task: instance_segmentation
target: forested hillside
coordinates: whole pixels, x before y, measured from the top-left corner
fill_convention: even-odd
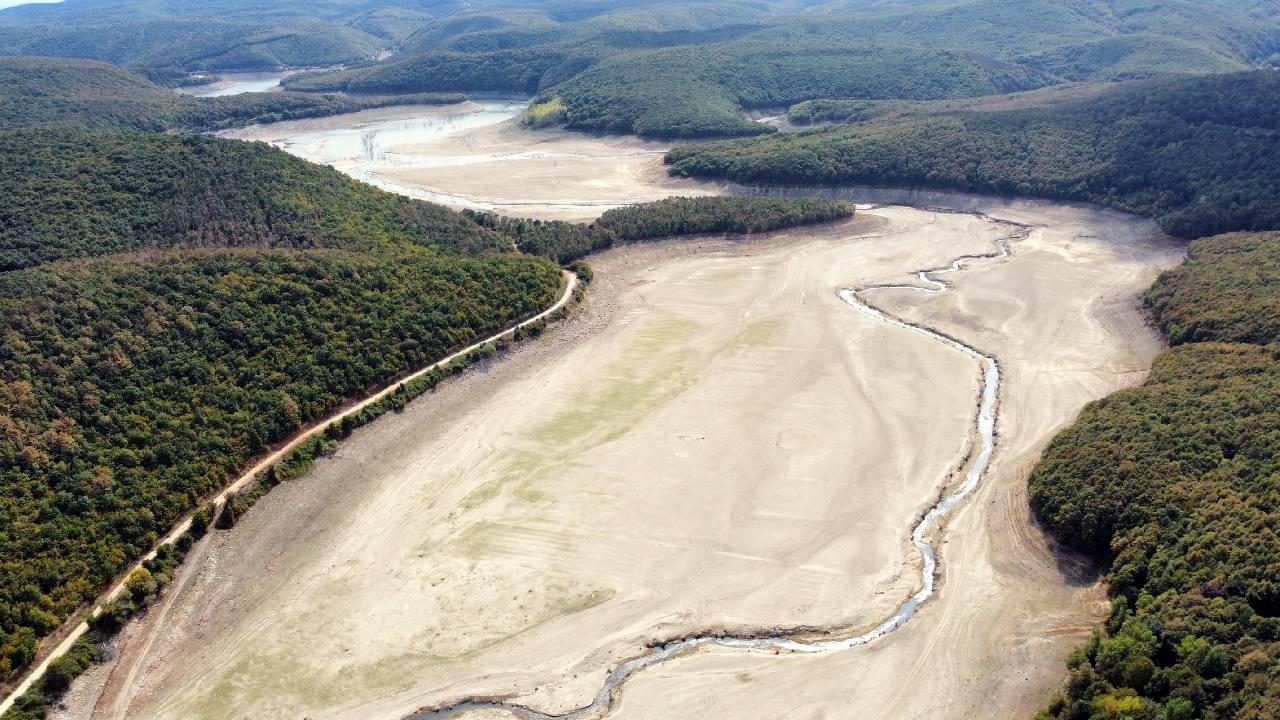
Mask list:
[[[894,117],[838,128],[757,139],[678,147],[666,156],[674,174],[756,183],[809,184],[863,184],[953,189],[1090,201],[1156,217],[1167,231],[1187,238],[1233,230],[1259,230],[1280,226],[1280,135],[1280,75],[1270,70],[1190,79],[1152,81],[1121,86],[1101,96],[1045,108],[937,113],[913,117]]]
[[[569,261],[608,244],[681,233],[755,231],[848,216],[848,206],[826,201],[714,198],[666,201],[612,212],[593,226],[523,221],[448,209],[384,192],[266,145],[187,135],[117,133],[65,128],[0,132],[0,313],[0,649],[0,679],[30,663],[40,639],[149,547],[181,515],[239,471],[247,459],[348,399],[548,306],[561,286],[559,267],[532,254]]]
[[[322,3],[190,2],[153,3],[142,0],[65,0],[54,5],[30,5],[0,11],[0,52],[7,54],[44,55],[100,60],[149,71],[258,70],[305,66],[322,66],[374,60],[381,52],[393,46],[395,34],[387,32],[371,13],[383,4],[337,0]],[[435,16],[429,9],[432,4],[449,13],[462,6],[423,1],[424,12],[398,15],[414,29]]]
[[[538,94],[538,101],[564,107],[554,120],[574,129],[670,137],[744,136],[766,134],[773,128],[748,120],[743,110],[777,108],[812,100],[924,99],[1003,93],[1069,81],[1126,80],[1159,76],[1230,72],[1273,63],[1280,57],[1280,15],[1260,3],[1105,0],[1068,4],[1039,0],[924,0],[908,3],[819,2],[798,6],[783,2],[742,3],[724,0],[590,12],[573,20],[544,3],[529,2],[501,12],[478,10],[435,20],[406,38],[395,58],[362,67],[290,78],[285,84],[297,90],[396,92],[487,90]]]
[[[1071,657],[1071,675],[1064,694],[1044,715],[1065,720],[1092,718],[1230,718],[1258,720],[1280,716],[1280,535],[1280,335],[1275,303],[1280,294],[1280,235],[1268,233],[1224,235],[1195,242],[1188,264],[1161,277],[1148,296],[1156,320],[1180,346],[1158,358],[1146,383],[1089,405],[1073,426],[1054,439],[1030,480],[1032,507],[1062,541],[1102,559],[1114,602],[1105,632]]]
[[[135,73],[102,62],[38,57],[0,57],[0,128],[75,126],[104,129],[167,130],[214,130],[235,126],[337,114],[391,105],[460,103],[466,96],[454,93],[401,95],[394,97],[366,97],[356,98],[287,92],[251,93],[221,97],[200,98],[181,95],[153,83]]]
[[[1163,275],[1147,296],[1154,318],[1172,343],[1211,341],[1264,344],[1280,342],[1280,232],[1231,234],[1192,244],[1186,264]]]
[[[422,244],[477,253],[509,250],[510,241],[445,208],[374,189],[328,167],[311,164],[265,144],[224,141],[197,135],[119,134],[67,129],[0,132],[0,164],[9,169],[0,178],[4,222],[0,227],[0,271],[56,260],[138,250],[189,247],[329,247],[370,250]]]
[[[555,265],[528,258],[457,259],[425,253],[380,257],[334,251],[249,252],[110,259],[0,274],[0,334],[7,339],[0,363],[0,569],[0,675],[27,664],[39,639],[143,552],[201,497],[224,484],[252,455],[374,384],[422,365],[552,303],[560,281]]]
[[[741,113],[745,109],[785,107],[804,100],[827,97],[916,100],[985,95],[1029,89],[1051,82],[1046,75],[990,60],[954,52],[906,48],[858,47],[836,44],[795,44],[735,41],[728,43],[676,48],[624,55],[606,60],[566,82],[543,91],[544,99],[556,98],[565,105],[564,124],[571,129],[616,132],[658,137],[688,137],[765,134],[774,128],[749,120]]]

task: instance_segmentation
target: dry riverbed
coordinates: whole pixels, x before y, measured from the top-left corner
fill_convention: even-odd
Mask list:
[[[270,142],[309,160],[329,164],[352,176],[388,190],[457,207],[490,210],[518,216],[576,221],[591,220],[610,207],[680,195],[716,194],[718,185],[667,177],[660,159],[670,145],[627,136],[596,136],[552,130],[528,131],[517,126],[516,117],[528,104],[522,101],[486,101],[445,106],[385,108],[347,115],[254,126],[222,133],[225,137]]]
[[[979,371],[972,359],[922,335],[879,322],[839,300],[839,287],[915,280],[913,269],[946,265],[955,256],[988,252],[1010,226],[975,216],[886,207],[860,213],[853,221],[741,242],[706,240],[617,249],[592,259],[599,278],[579,316],[531,345],[361,430],[310,475],[274,490],[235,529],[201,542],[166,600],[122,638],[117,659],[76,682],[63,718],[400,718],[416,709],[474,695],[501,696],[557,713],[589,703],[610,668],[651,642],[708,630],[745,631],[793,625],[860,627],[877,623],[915,589],[919,574],[908,531],[970,450]],[[938,296],[895,289],[869,293],[868,301],[958,337],[1000,360],[1004,376],[997,456],[981,488],[948,523],[941,548],[941,589],[904,628],[864,648],[810,657],[705,649],[638,674],[625,687],[615,717],[1024,717],[1044,702],[1063,674],[1062,659],[1098,619],[1103,594],[1071,560],[1052,553],[1028,515],[1023,482],[1042,445],[1087,402],[1140,379],[1159,344],[1136,310],[1136,296],[1181,250],[1159,241],[1150,223],[1113,213],[1035,203],[988,207],[991,215],[1034,226],[1008,258],[974,261]]]

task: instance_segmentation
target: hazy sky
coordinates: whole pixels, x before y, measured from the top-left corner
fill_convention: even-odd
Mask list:
[[[23,4],[27,4],[35,2],[48,3],[55,2],[59,2],[62,0],[0,0],[0,9]]]

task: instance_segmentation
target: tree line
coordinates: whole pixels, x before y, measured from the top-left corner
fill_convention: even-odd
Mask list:
[[[769,231],[848,218],[854,215],[854,207],[846,202],[812,198],[788,198],[709,196],[705,197],[676,197],[610,209],[594,222],[586,224],[503,217],[497,214],[467,210],[463,212],[478,224],[512,236],[521,252],[552,259],[566,265],[590,253],[617,245],[671,237],[704,234],[740,234]]]
[[[1086,407],[1074,424],[1053,440],[1029,480],[1032,507],[1039,518],[1063,542],[1101,560],[1113,602],[1104,630],[1070,657],[1067,687],[1041,716],[1058,720],[1188,720],[1192,718],[1251,720],[1280,717],[1280,431],[1280,330],[1275,301],[1280,295],[1280,234],[1240,233],[1196,241],[1186,264],[1161,276],[1146,297],[1154,319],[1177,347],[1158,358],[1142,386],[1113,394]]]
[[[1168,232],[1189,238],[1237,230],[1265,230],[1280,226],[1280,198],[1271,190],[1280,184],[1280,76],[1270,70],[1246,73],[1126,84],[1096,98],[1039,108],[986,112],[950,112],[756,139],[676,147],[665,157],[673,174],[759,183],[826,185],[859,184],[934,188],[1088,201],[1155,217]]]
[[[226,141],[203,136],[97,132],[70,128],[0,132],[0,219],[0,271],[31,266],[50,261],[141,250],[193,247],[261,247],[375,249],[408,246],[447,248],[473,254],[508,249],[511,241],[445,208],[376,190],[328,167],[308,163],[265,144]]]

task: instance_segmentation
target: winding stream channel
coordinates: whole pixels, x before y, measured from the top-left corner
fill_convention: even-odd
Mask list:
[[[979,485],[994,455],[1001,368],[995,357],[937,329],[903,319],[866,302],[862,295],[879,290],[905,290],[933,294],[945,292],[950,286],[936,276],[960,271],[970,261],[1005,257],[1011,254],[1009,240],[1024,237],[1028,228],[1004,222],[1014,228],[1010,234],[996,240],[995,252],[961,256],[945,267],[919,270],[915,274],[924,285],[883,284],[841,289],[838,294],[844,302],[871,317],[891,325],[922,334],[974,359],[982,369],[983,381],[974,421],[978,441],[977,450],[963,461],[968,467],[963,480],[951,492],[943,494],[911,531],[911,541],[921,557],[921,587],[885,619],[868,631],[841,638],[802,640],[797,636],[813,634],[811,628],[757,635],[710,634],[679,638],[651,646],[645,653],[624,662],[612,670],[590,704],[563,714],[548,714],[520,704],[499,699],[472,697],[441,707],[421,709],[404,720],[438,720],[476,711],[504,711],[526,720],[589,720],[606,716],[616,703],[622,687],[634,674],[701,647],[712,646],[743,650],[814,654],[838,652],[870,643],[905,625],[934,593],[937,571],[937,545],[941,525]],[[857,632],[847,627],[844,632]]]

